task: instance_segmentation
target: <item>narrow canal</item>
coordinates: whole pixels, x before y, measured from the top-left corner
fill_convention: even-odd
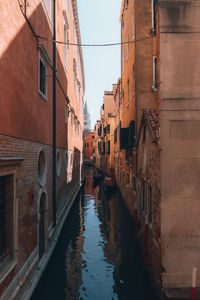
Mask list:
[[[135,244],[133,219],[129,215],[118,194],[114,193],[110,198],[105,194],[101,186],[93,187],[93,170],[88,168],[86,179],[85,186],[77,198],[63,227],[58,243],[46,269],[31,299],[32,300],[44,300],[48,299],[63,300],[87,299],[92,300],[114,300],[118,299],[127,300],[155,300],[151,288],[141,267],[141,257],[138,249]]]

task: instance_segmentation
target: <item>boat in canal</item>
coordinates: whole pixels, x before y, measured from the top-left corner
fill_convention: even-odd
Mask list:
[[[116,183],[114,179],[115,178],[109,177],[111,176],[106,176],[104,179],[103,186],[104,190],[108,192],[114,191],[115,187],[116,187]]]

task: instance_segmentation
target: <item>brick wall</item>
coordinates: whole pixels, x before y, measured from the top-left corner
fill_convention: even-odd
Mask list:
[[[0,296],[5,289],[24,264],[30,256],[33,251],[38,245],[38,213],[41,193],[46,191],[48,202],[47,208],[48,212],[48,222],[49,234],[52,223],[52,168],[53,170],[52,161],[52,147],[48,145],[45,145],[11,137],[0,135],[0,156],[13,156],[22,157],[25,159],[18,165],[0,166],[0,176],[5,174],[12,173],[16,174],[16,212],[17,236],[18,236],[15,249],[16,251],[15,256],[17,263],[14,268],[4,280],[1,280],[3,274],[5,270],[2,270],[0,277]],[[65,149],[59,149],[61,161],[61,167],[60,174],[57,178],[57,208],[59,211],[59,206],[68,199],[66,193],[62,193],[63,189],[67,190],[68,194],[79,184],[80,174],[80,152],[75,150],[72,180],[68,185],[66,178]],[[40,184],[38,178],[38,156],[40,149],[44,149],[47,161],[47,165],[46,182],[43,188]]]

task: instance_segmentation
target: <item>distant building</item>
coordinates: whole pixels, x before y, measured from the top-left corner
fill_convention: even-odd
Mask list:
[[[95,147],[95,144],[94,131],[85,131],[84,134],[84,159],[89,160],[91,160],[95,150],[94,151]]]
[[[94,152],[95,162],[96,167],[102,170],[105,174],[114,175],[114,134],[115,116],[114,111],[115,113],[114,102],[114,94],[116,89],[116,85],[113,85],[113,91],[104,91],[104,101],[100,111],[101,120],[97,121],[95,128],[95,139],[96,151]]]
[[[90,130],[91,124],[89,111],[87,103],[87,99],[85,102],[84,109],[84,130]]]

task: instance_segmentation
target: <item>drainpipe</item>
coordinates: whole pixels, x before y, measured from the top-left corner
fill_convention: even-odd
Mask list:
[[[137,56],[136,49],[137,51],[136,42],[134,43],[135,47],[135,64],[134,69],[135,87],[135,133],[136,151],[136,181],[137,183],[138,169],[138,131],[137,133],[138,127],[139,127],[137,123],[138,123],[138,109],[137,92],[137,77],[136,79],[137,74],[136,69],[137,71]],[[135,37],[135,41],[137,40],[136,23],[137,25],[136,18],[136,6],[134,1],[134,10],[135,18],[134,16]],[[138,192],[136,186],[136,193]]]
[[[56,224],[56,41],[56,0],[53,0],[53,225],[55,228]]]

